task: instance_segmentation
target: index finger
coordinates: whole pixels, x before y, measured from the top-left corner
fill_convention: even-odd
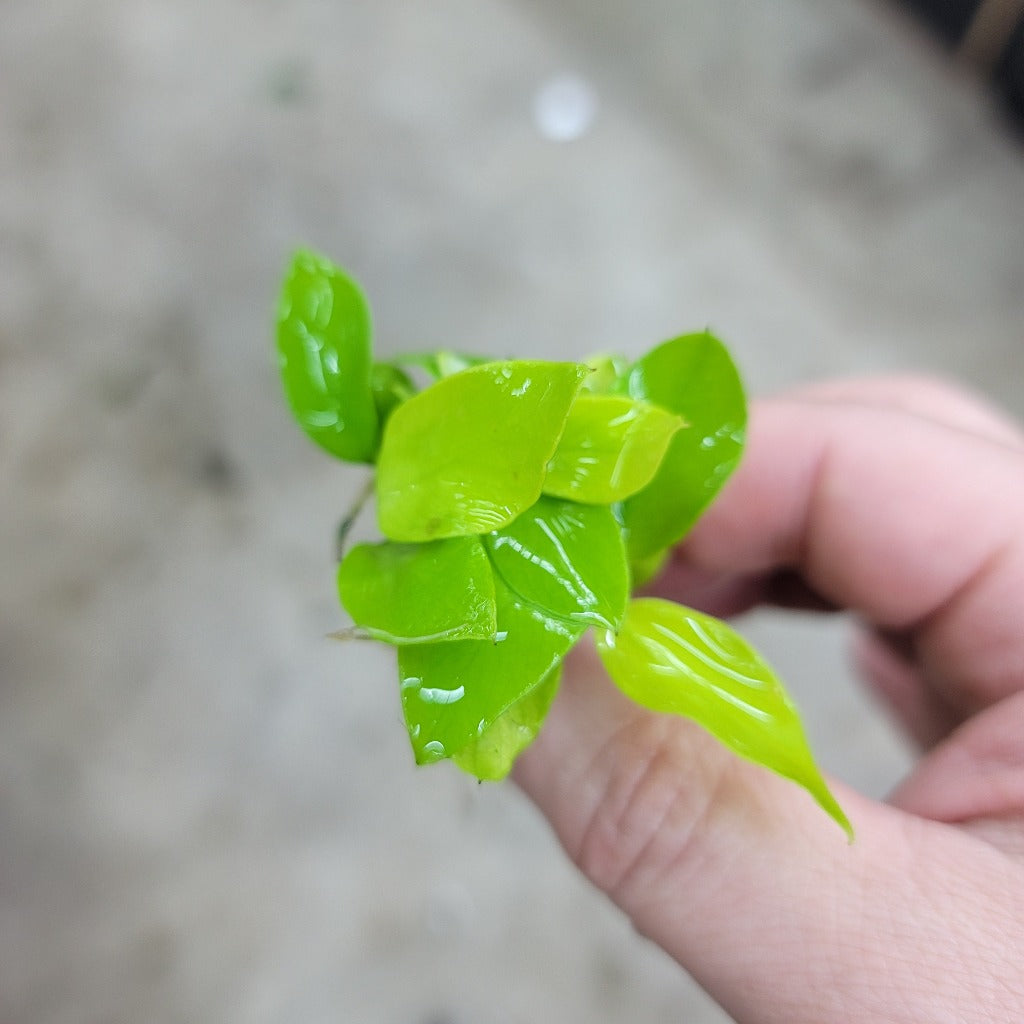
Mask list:
[[[881,628],[908,633],[922,668],[945,699],[968,714],[1024,686],[1024,451],[1017,445],[940,422],[910,410],[843,401],[792,398],[762,401],[754,407],[747,453],[738,471],[681,547],[682,558],[705,574],[752,577],[782,569],[795,569],[814,591]]]

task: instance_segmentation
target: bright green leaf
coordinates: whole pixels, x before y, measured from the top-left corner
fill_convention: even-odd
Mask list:
[[[460,768],[481,780],[499,781],[507,776],[519,754],[536,738],[557,692],[561,671],[560,664],[539,684],[497,718],[480,736],[470,742],[453,760]]]
[[[378,459],[377,494],[378,519],[382,532],[392,540],[416,542],[444,537],[484,533],[504,526],[538,499],[547,465],[562,431],[570,407],[586,370],[577,364],[534,361],[491,362],[446,377],[399,406],[388,421]]]
[[[406,354],[395,358],[394,362],[399,365],[420,368],[435,381],[454,374],[468,368],[480,365],[493,361],[491,357],[476,356],[445,349],[441,349],[430,352]]]
[[[384,424],[396,407],[417,393],[414,384],[403,370],[391,363],[379,362],[373,364],[371,371],[371,389],[380,424]]]
[[[369,310],[360,289],[345,273],[325,259],[307,250],[296,253],[285,279],[277,313],[277,346],[282,383],[293,414],[308,436],[332,454],[349,461],[372,462],[378,442],[378,415],[370,385],[371,363],[371,326]]]
[[[658,406],[621,396],[583,394],[578,397],[569,412],[564,431],[549,465],[543,487],[545,493],[580,502],[605,505],[620,501],[642,489],[653,479],[673,437],[685,424],[680,417]]]
[[[598,354],[587,358],[583,361],[590,371],[583,383],[583,390],[589,392],[597,394],[605,394],[614,391],[629,367],[629,361],[621,356],[616,355]]]
[[[623,503],[623,515],[631,557],[644,558],[677,542],[690,528],[715,495],[740,460],[746,421],[746,402],[740,377],[724,345],[708,332],[677,337],[653,349],[633,366],[624,385],[631,397],[648,401],[682,416],[689,426],[675,435],[652,483]]]
[[[738,634],[720,620],[662,599],[640,599],[630,602],[621,631],[598,634],[598,651],[613,681],[632,700],[655,711],[679,714],[696,721],[736,753],[800,784],[852,838],[852,827],[815,766],[796,709],[769,666]]]
[[[435,373],[438,379],[444,378],[469,368],[485,364],[493,360],[489,357],[475,356],[444,349],[434,352]]]
[[[473,536],[418,544],[381,543],[356,545],[348,553],[338,569],[339,597],[356,624],[375,638],[399,645],[473,638],[493,640],[497,630],[493,572],[481,541]]]
[[[402,702],[407,727],[417,763],[428,763],[459,754],[482,735],[508,709],[547,678],[585,629],[546,617],[514,596],[500,579],[495,578],[498,642],[471,640],[400,647],[398,651]]]
[[[498,574],[517,596],[547,613],[583,626],[594,625],[615,628],[622,619],[628,595],[628,572],[621,528],[608,507],[590,506],[545,496],[509,525],[483,538]]]

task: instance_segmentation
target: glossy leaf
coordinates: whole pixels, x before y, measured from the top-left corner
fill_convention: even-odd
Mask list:
[[[459,754],[480,737],[507,710],[547,678],[585,629],[547,617],[515,597],[498,577],[495,581],[498,641],[470,640],[400,647],[398,651],[403,711],[417,763],[428,763]]]
[[[562,436],[549,465],[543,487],[545,493],[580,502],[605,505],[620,501],[642,489],[653,479],[673,437],[684,425],[682,418],[658,406],[621,396],[584,394],[579,396],[570,410]]]
[[[372,462],[378,441],[378,414],[371,388],[371,326],[369,310],[360,289],[345,273],[325,259],[307,250],[295,254],[285,279],[277,313],[277,347],[282,383],[293,414],[308,436],[332,454],[349,461]]]
[[[608,507],[588,506],[545,496],[502,530],[486,535],[484,541],[497,573],[515,594],[548,614],[585,626],[594,625],[615,628],[624,614],[628,593],[628,572],[621,528]]]
[[[708,332],[677,337],[655,348],[631,368],[624,386],[632,398],[648,401],[683,416],[689,426],[675,435],[652,483],[623,503],[623,515],[631,557],[644,558],[679,541],[717,493],[739,461],[743,445],[746,420],[746,402],[740,377],[724,345]]]
[[[416,388],[406,373],[397,366],[386,362],[373,363],[371,371],[371,389],[380,424],[383,425],[397,406],[401,404],[416,393]]]
[[[555,449],[571,405],[586,370],[577,364],[534,361],[491,362],[444,378],[399,406],[388,421],[378,459],[377,494],[378,519],[382,532],[392,540],[416,542],[451,536],[485,533],[506,525],[538,499],[547,465]]]
[[[493,571],[480,539],[469,536],[419,544],[378,543],[357,545],[348,552],[338,571],[339,597],[356,624],[375,638],[396,644],[420,643],[472,638],[493,640],[497,629]]]
[[[519,754],[536,738],[557,692],[561,674],[560,664],[538,685],[504,712],[478,737],[470,742],[453,760],[460,768],[481,780],[498,781],[507,776]]]
[[[697,722],[733,751],[800,784],[852,838],[852,827],[816,768],[796,710],[771,669],[747,643],[725,623],[710,616],[660,599],[640,599],[630,602],[622,630],[599,633],[597,640],[598,651],[613,681],[632,700],[655,711],[680,714]]]

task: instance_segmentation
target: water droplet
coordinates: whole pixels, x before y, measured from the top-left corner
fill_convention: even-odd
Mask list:
[[[454,689],[448,690],[440,688],[422,687],[417,694],[424,702],[439,705],[449,705],[455,703],[463,698],[465,694],[464,687],[460,685]],[[426,749],[431,746],[428,744]]]

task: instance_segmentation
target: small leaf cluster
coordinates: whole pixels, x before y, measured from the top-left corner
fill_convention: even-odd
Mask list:
[[[563,658],[588,629],[594,628],[597,649],[614,683],[639,705],[692,718],[737,753],[799,783],[846,830],[850,826],[814,764],[796,710],[769,666],[726,623],[671,602],[629,595],[652,575],[705,509],[740,460],[746,423],[746,402],[739,375],[724,345],[708,331],[674,337],[635,360],[604,356],[583,363],[484,359],[443,351],[374,362],[369,308],[359,287],[346,273],[316,253],[299,251],[286,274],[277,316],[277,348],[285,394],[297,421],[312,440],[339,459],[375,465],[373,488],[382,542],[352,546],[338,566],[338,593],[359,634],[397,649],[402,708],[417,763],[449,759],[481,779],[500,779],[539,731],[558,687]]]

